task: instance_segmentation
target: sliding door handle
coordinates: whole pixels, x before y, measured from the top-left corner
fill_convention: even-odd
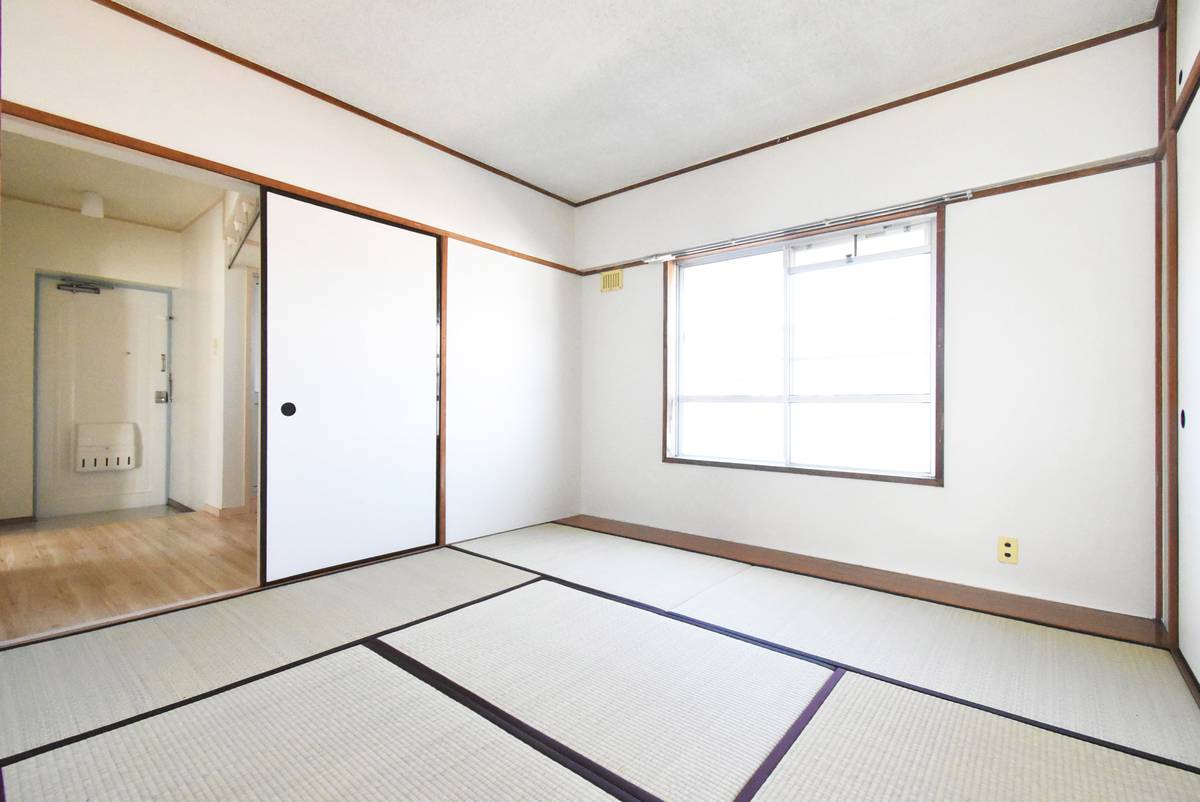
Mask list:
[[[280,411],[285,416],[291,416],[295,414],[296,410],[295,404],[291,402],[286,402],[281,405]]]

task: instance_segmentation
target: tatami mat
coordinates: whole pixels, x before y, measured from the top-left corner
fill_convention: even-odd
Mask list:
[[[221,686],[529,580],[527,573],[447,549],[440,549],[99,630],[0,652],[0,755],[5,757],[199,694]]]
[[[642,600],[696,618],[870,671],[1036,720],[1200,766],[1200,712],[1167,651],[1017,621],[794,574],[735,563],[675,549],[562,526],[541,526],[464,543],[474,551],[616,594]],[[639,584],[651,589],[686,584],[689,591],[708,582],[694,593],[630,593]],[[694,569],[697,559],[707,562],[703,578]],[[689,598],[676,604],[664,603],[684,595]]]
[[[264,800],[399,799],[424,800],[598,800],[611,798],[592,784],[420,681],[362,647],[354,647],[214,696],[19,762],[4,769],[5,789],[11,802],[31,800],[139,800],[143,799]]]
[[[666,800],[732,800],[832,672],[822,667],[651,613],[548,582],[539,582],[482,603],[384,637],[384,641],[537,729],[643,789]]]
[[[753,568],[711,589],[678,608],[678,612],[848,664],[855,667],[1084,734],[1200,766],[1200,713],[1168,651],[1080,634],[762,568]]]
[[[756,802],[789,802],[793,800],[974,800],[1078,800],[1088,802],[1139,800],[1200,800],[1200,776],[865,677],[849,674],[844,676],[754,798]]]
[[[748,568],[746,564],[556,524],[544,524],[455,544],[458,548],[524,566],[537,571],[665,609],[681,604],[703,590]]]

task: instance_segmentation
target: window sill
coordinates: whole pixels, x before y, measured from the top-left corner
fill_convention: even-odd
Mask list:
[[[944,479],[940,473],[933,476],[915,476],[899,474],[891,474],[869,473],[776,465],[698,459],[664,456],[661,462],[666,463],[749,470],[809,475],[918,485],[940,487],[944,487]]]

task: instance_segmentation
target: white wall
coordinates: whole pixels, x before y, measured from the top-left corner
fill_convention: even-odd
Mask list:
[[[194,509],[221,508],[224,490],[222,471],[225,451],[222,440],[224,425],[226,274],[224,256],[222,209],[217,203],[182,232],[183,275],[179,289],[174,293],[173,320],[173,367],[174,381],[172,407],[170,497]]]
[[[246,374],[247,271],[243,269],[224,270],[224,296],[222,394],[222,457],[221,466],[222,486],[219,506],[224,509],[243,507],[246,503]]]
[[[447,432],[447,541],[454,541],[565,517],[579,512],[579,432],[580,391],[579,308],[580,278],[467,244],[451,242],[448,255]]]
[[[0,519],[31,516],[33,507],[33,389],[35,286],[35,272],[61,273],[157,286],[178,286],[182,280],[181,236],[176,233],[114,220],[86,218],[76,212],[5,198],[0,203],[0,403],[0,501]]]
[[[657,265],[626,270],[624,291],[600,294],[598,276],[583,280],[582,512],[591,514],[1141,616],[1154,613],[1153,171],[1146,166],[955,205],[948,209],[946,254],[945,477],[944,488],[661,463],[662,275]],[[994,555],[997,536],[1021,538],[1021,565],[1002,565]]]
[[[572,208],[318,99],[87,0],[5,0],[2,7],[3,98],[162,145],[550,260],[569,263],[572,253]]]
[[[588,268],[881,207],[1117,156],[1157,145],[1156,120],[1157,33],[1148,31],[919,101],[579,208],[576,217],[575,267]]]

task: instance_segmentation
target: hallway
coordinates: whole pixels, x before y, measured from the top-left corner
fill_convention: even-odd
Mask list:
[[[66,628],[75,628],[105,620],[248,587],[257,584],[257,517],[254,513],[219,518],[203,512],[177,513],[142,519],[126,512],[112,515],[108,522],[96,523],[98,516],[72,516],[75,525],[56,529],[54,519],[0,529],[0,633],[0,641],[11,641]]]

